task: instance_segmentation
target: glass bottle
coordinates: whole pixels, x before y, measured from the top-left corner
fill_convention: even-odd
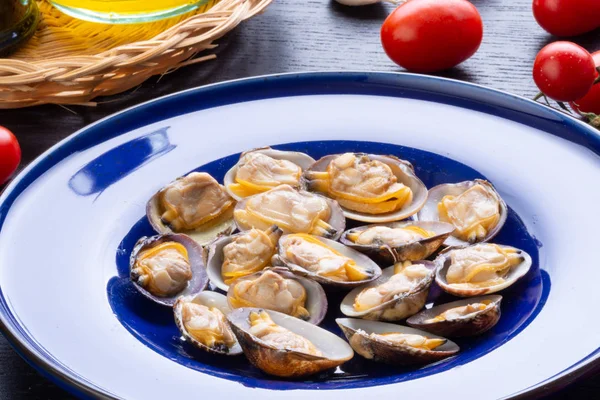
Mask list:
[[[23,43],[33,35],[39,21],[39,11],[35,0],[0,0],[0,57],[4,57],[17,49],[19,45]]]
[[[57,9],[73,17],[84,20],[94,22],[117,24],[142,23],[176,16],[193,10],[207,3],[209,0],[49,0]]]

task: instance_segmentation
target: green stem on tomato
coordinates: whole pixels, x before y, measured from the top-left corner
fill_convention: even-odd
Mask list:
[[[582,112],[581,115],[587,119],[589,124],[595,127],[596,128],[600,129],[600,115],[593,113]]]
[[[534,96],[533,101],[537,101],[542,97],[545,95],[541,92],[539,92]]]
[[[562,109],[567,112],[567,113],[572,114],[571,110],[565,106],[564,102],[557,101],[557,103],[561,109]]]

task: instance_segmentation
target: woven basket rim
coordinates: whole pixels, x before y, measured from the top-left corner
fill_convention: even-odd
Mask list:
[[[0,108],[16,108],[48,103],[65,104],[96,105],[91,100],[98,96],[111,95],[125,91],[140,84],[151,76],[166,73],[178,68],[216,58],[210,51],[216,47],[215,41],[233,29],[243,21],[263,12],[273,0],[220,0],[211,8],[203,13],[194,14],[147,40],[128,43],[90,55],[72,55],[30,60],[7,58],[0,58]],[[201,57],[194,58],[201,51]]]

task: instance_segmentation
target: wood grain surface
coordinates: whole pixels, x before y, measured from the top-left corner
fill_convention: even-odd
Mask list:
[[[141,102],[191,87],[243,77],[285,72],[339,70],[378,71],[401,71],[382,51],[379,39],[379,29],[384,19],[393,9],[392,5],[380,4],[359,8],[349,8],[328,0],[276,0],[266,13],[248,21],[219,42],[218,59],[179,70],[159,78],[154,78],[133,91],[110,98],[100,99],[101,104],[95,108],[46,106],[17,110],[0,110],[0,125],[6,126],[18,136],[22,147],[24,166],[52,145],[79,129],[103,117]],[[531,0],[472,0],[481,13],[485,27],[483,44],[476,55],[458,67],[440,75],[488,86],[532,98],[537,91],[531,76],[531,67],[537,51],[546,44],[556,39],[537,26],[531,11]],[[4,339],[0,337],[0,399],[67,399],[69,395],[39,375],[18,356]],[[592,375],[547,398],[551,400],[600,398],[600,375]],[[599,31],[573,39],[591,52],[600,49]]]

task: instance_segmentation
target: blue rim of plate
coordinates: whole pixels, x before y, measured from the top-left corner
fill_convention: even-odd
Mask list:
[[[8,211],[17,197],[42,174],[72,153],[82,151],[127,132],[165,119],[197,111],[225,105],[263,99],[294,96],[343,94],[383,96],[427,100],[455,106],[496,116],[530,126],[581,145],[600,156],[600,133],[585,123],[553,109],[519,96],[474,84],[443,78],[405,73],[363,72],[305,72],[262,76],[224,82],[186,90],[143,103],[102,119],[80,130],[53,146],[25,168],[11,183],[0,197],[0,233]],[[97,386],[58,361],[36,341],[18,321],[18,317],[10,312],[7,302],[0,288],[0,330],[19,354],[40,373],[71,393],[83,397],[94,397],[114,399],[119,397]],[[563,388],[583,376],[591,373],[600,366],[600,347],[587,356],[554,376],[507,397],[511,399],[535,398]]]

